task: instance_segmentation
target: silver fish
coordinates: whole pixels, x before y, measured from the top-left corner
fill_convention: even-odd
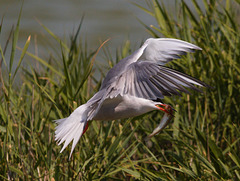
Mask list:
[[[155,135],[157,134],[166,127],[171,120],[174,116],[173,113],[174,109],[171,106],[167,105],[166,108],[165,113],[161,120],[159,124],[148,137],[150,138]]]

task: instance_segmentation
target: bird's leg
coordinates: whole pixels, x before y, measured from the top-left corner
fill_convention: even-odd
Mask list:
[[[88,127],[88,121],[84,127],[84,129],[82,135],[87,131]]]

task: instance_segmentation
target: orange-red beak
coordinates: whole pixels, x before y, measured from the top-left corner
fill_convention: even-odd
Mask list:
[[[161,111],[165,111],[164,112],[173,116],[173,111],[177,111],[170,106],[171,105],[163,104],[157,104],[156,107],[160,109]]]

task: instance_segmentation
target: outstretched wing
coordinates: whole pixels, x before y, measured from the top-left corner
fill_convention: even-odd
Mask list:
[[[126,71],[119,76],[118,80],[111,84],[111,85],[108,89],[108,96],[111,98],[115,97],[120,94],[121,95],[129,94],[130,95],[147,99],[153,99],[162,98],[165,96],[178,95],[182,92],[186,93],[190,93],[186,88],[192,89],[201,92],[201,90],[193,85],[195,85],[208,87],[208,85],[190,76],[169,68],[157,64],[157,63],[146,61],[140,61],[131,64]]]
[[[145,60],[155,62],[161,65],[163,65],[170,61],[175,60],[173,59],[178,59],[181,57],[178,55],[184,55],[188,52],[194,52],[194,50],[202,50],[201,48],[195,45],[181,40],[168,38],[163,38],[155,39],[151,38],[146,40],[146,41],[143,45],[144,49],[142,55],[137,59],[140,60]]]
[[[129,66],[130,65],[135,62],[140,61],[147,61],[159,64],[159,65],[163,65],[172,60],[180,58],[180,55],[184,55],[188,52],[194,52],[194,50],[200,50],[202,49],[197,46],[192,44],[181,40],[169,38],[160,38],[156,39],[152,38],[148,38],[145,42],[141,47],[132,54],[125,58],[119,61],[119,63],[114,66],[108,73],[105,78],[102,84],[101,89],[106,89],[111,84],[115,82],[121,74],[128,70]]]
[[[194,52],[194,50],[202,50],[197,46],[181,40],[168,38],[163,38],[155,39],[151,38],[146,40],[142,46],[131,55],[123,59],[110,70],[103,82],[99,92],[97,94],[101,92],[101,98],[93,97],[90,101],[95,101],[96,103],[94,111],[89,114],[89,119],[93,118],[100,108],[104,100],[108,98],[113,98],[120,94],[121,95],[127,94],[147,99],[153,99],[162,98],[165,96],[178,95],[182,92],[189,93],[186,87],[201,92],[201,90],[193,85],[209,87],[208,85],[192,77],[169,68],[161,66],[172,60],[180,58],[180,55],[184,55],[188,52]]]
[[[112,80],[108,82],[106,89],[110,98],[117,96],[118,94],[122,95],[127,94],[148,99],[153,99],[162,98],[165,96],[177,95],[181,95],[180,92],[190,93],[185,87],[201,92],[201,90],[193,85],[209,87],[206,84],[192,77],[169,68],[161,66],[172,60],[180,58],[180,55],[184,55],[188,52],[194,52],[194,50],[202,50],[197,46],[192,44],[181,40],[168,38],[162,38],[156,39],[150,38],[145,41],[141,48],[125,59],[110,71],[119,70],[109,74],[106,76]]]

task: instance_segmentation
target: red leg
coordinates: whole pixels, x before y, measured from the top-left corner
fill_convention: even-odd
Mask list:
[[[87,122],[84,128],[82,136],[87,130],[88,128],[88,122]]]

